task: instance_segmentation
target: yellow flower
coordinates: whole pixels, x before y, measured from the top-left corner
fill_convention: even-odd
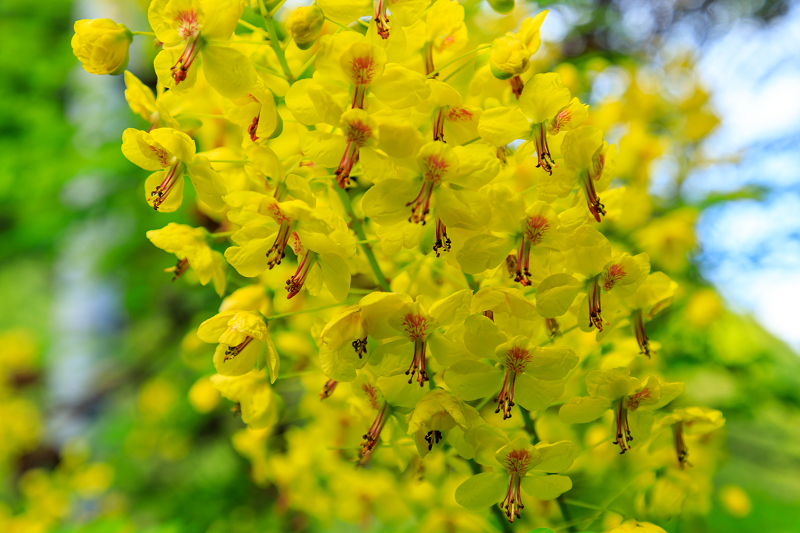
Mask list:
[[[133,38],[132,33],[123,25],[108,19],[83,19],[75,22],[74,26],[75,34],[72,39],[71,43],[74,55],[81,61],[83,67],[87,72],[100,75],[104,74],[119,75],[125,70],[129,57],[129,46]]]
[[[174,272],[173,281],[184,274],[190,266],[197,275],[201,284],[205,285],[213,279],[215,290],[220,297],[224,294],[226,282],[226,269],[227,265],[221,253],[212,250],[206,242],[205,233],[202,229],[174,223],[170,223],[160,230],[152,230],[147,232],[147,237],[158,247],[168,252],[174,253],[178,258],[177,266],[165,270],[165,272]]]

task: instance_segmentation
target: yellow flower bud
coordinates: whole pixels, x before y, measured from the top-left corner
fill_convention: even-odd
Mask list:
[[[305,50],[312,46],[319,36],[325,19],[321,10],[315,5],[297,8],[289,17],[286,22],[286,30],[300,49]]]
[[[116,23],[109,19],[83,19],[75,22],[74,26],[75,34],[72,39],[71,43],[74,55],[81,61],[83,67],[87,72],[100,75],[104,74],[119,75],[125,70],[129,59],[129,46],[134,36],[124,25]]]
[[[494,76],[499,79],[504,80],[521,74],[527,70],[529,66],[530,53],[524,43],[512,36],[508,35],[494,40],[490,52],[490,60],[491,70]]]

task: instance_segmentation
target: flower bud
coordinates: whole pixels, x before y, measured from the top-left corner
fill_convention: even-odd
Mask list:
[[[509,13],[514,10],[515,6],[515,0],[488,0],[488,2],[494,11],[501,14],[505,14]]]
[[[312,46],[319,36],[325,19],[321,10],[315,5],[297,8],[289,17],[286,22],[286,30],[300,49],[305,50]]]
[[[125,70],[129,59],[129,46],[134,36],[124,25],[116,23],[109,19],[83,19],[75,22],[74,26],[75,34],[72,39],[71,43],[74,55],[81,61],[83,67],[87,72],[100,75],[104,74],[119,75]]]
[[[526,45],[511,35],[507,35],[494,40],[490,52],[490,63],[492,74],[497,78],[503,80],[508,79],[521,74],[527,70],[529,66],[530,53]]]

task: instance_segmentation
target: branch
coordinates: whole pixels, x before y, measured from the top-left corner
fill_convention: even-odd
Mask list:
[[[337,193],[345,209],[350,216],[352,221],[352,227],[360,243],[362,250],[366,256],[378,284],[381,289],[386,292],[392,292],[389,284],[378,263],[369,243],[360,220],[358,219],[353,210],[349,195],[346,191],[335,185],[333,187]]]

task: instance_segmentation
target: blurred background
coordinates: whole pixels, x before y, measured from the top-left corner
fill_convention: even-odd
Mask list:
[[[203,394],[203,377],[212,371],[208,349],[198,347],[187,331],[216,310],[220,301],[209,291],[191,290],[192,278],[173,284],[162,270],[174,262],[145,238],[145,231],[163,226],[166,220],[141,202],[143,173],[120,154],[121,131],[143,125],[126,104],[122,77],[93,76],[83,71],[71,51],[72,24],[76,19],[108,17],[137,30],[148,30],[144,0],[2,0],[0,8],[0,296],[0,530],[8,533],[47,531],[140,531],[169,532],[317,530],[314,520],[275,502],[275,486],[251,481],[256,459],[230,439],[244,424],[229,415],[230,402]],[[619,183],[640,183],[649,194],[645,226],[636,231],[637,219],[613,229],[650,254],[655,265],[680,282],[684,292],[670,311],[654,323],[652,337],[660,339],[674,372],[684,377],[695,401],[723,411],[727,419],[727,448],[704,511],[661,523],[669,532],[797,532],[800,518],[800,102],[800,2],[783,0],[589,0],[521,5],[521,9],[551,11],[542,29],[544,62],[573,77],[581,100],[589,102],[622,150]],[[154,85],[152,41],[136,39],[128,68],[147,84]],[[346,531],[383,530],[378,526],[337,518],[321,530]],[[186,208],[170,219],[201,226],[203,216]],[[466,1],[465,5],[492,18],[488,4]],[[644,111],[634,118],[619,110],[632,102]],[[289,0],[276,17],[285,17],[299,3]]]

